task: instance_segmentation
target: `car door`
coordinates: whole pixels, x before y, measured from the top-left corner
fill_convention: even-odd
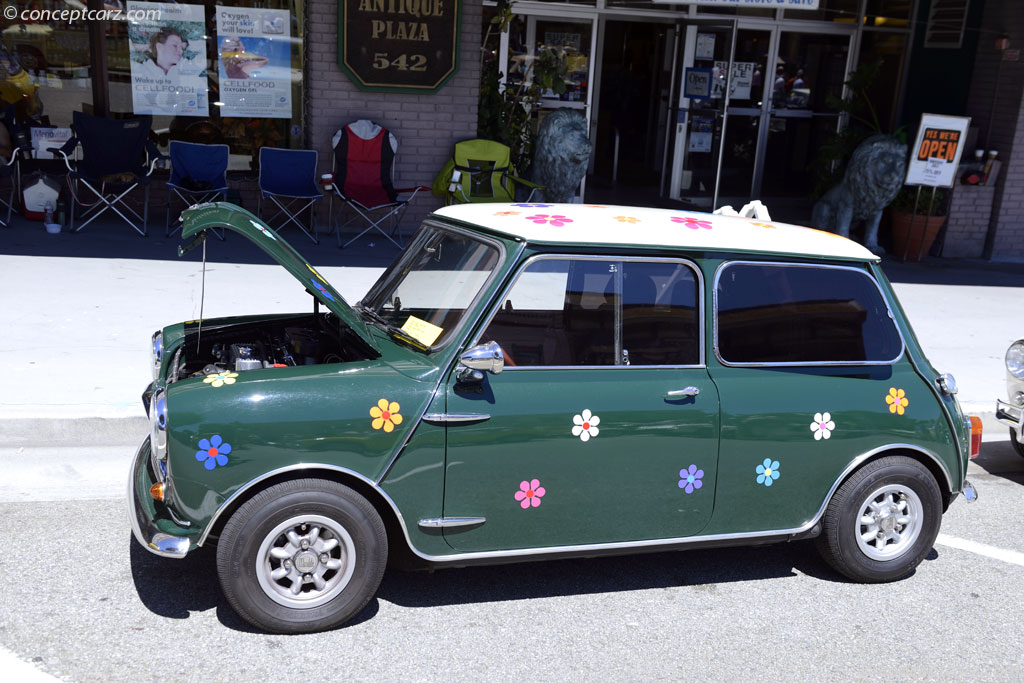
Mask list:
[[[462,552],[639,541],[690,536],[705,527],[713,509],[718,445],[718,394],[703,362],[703,284],[699,270],[684,260],[543,256],[531,259],[522,269],[477,340],[497,342],[504,350],[505,370],[466,381],[453,374],[446,384],[447,436],[444,516],[472,522],[444,529],[448,543]]]

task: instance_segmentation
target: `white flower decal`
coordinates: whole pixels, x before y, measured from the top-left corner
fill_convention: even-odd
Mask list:
[[[579,437],[584,443],[594,436],[596,438],[599,434],[598,426],[600,422],[600,418],[592,414],[589,409],[584,409],[581,414],[577,414],[573,418],[574,425],[572,429],[572,434]]]
[[[813,422],[809,425],[815,440],[829,439],[832,431],[835,429],[835,423],[831,418],[830,413],[826,412],[822,413],[815,413],[813,417]]]

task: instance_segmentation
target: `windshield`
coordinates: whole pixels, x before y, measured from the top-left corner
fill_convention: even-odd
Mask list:
[[[394,334],[396,328],[412,338],[426,347],[443,345],[461,322],[467,310],[482,290],[499,263],[499,252],[496,247],[465,234],[450,231],[426,224],[415,242],[403,257],[386,270],[358,307],[370,319],[389,327]]]

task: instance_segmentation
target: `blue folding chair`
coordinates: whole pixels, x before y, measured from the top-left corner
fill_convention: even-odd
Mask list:
[[[165,219],[165,236],[169,236],[182,228],[182,222],[179,215],[172,228],[169,218],[175,195],[188,206],[200,203],[215,201],[219,198],[226,199],[228,187],[226,173],[229,161],[229,146],[225,144],[203,144],[172,140],[169,144],[169,154],[171,166],[171,174],[167,184],[168,189],[167,208]],[[214,234],[223,241],[225,233],[214,230]]]
[[[315,215],[316,202],[322,199],[322,194],[317,182],[317,152],[308,150],[298,150],[262,147],[260,151],[259,164],[260,168],[258,184],[260,191],[257,214],[262,218],[262,202],[265,197],[278,206],[278,212],[270,219],[265,221],[275,230],[279,231],[290,223],[295,223],[315,244],[319,243]],[[310,210],[310,221],[312,233],[298,220],[299,214],[307,208]],[[271,221],[282,215],[286,218],[277,226],[271,225]],[[297,209],[291,209],[296,203],[300,203]]]
[[[86,186],[98,200],[88,205],[74,190],[71,204],[69,232],[78,232],[108,210],[113,210],[142,236],[147,233],[150,176],[159,161],[167,159],[149,139],[151,120],[149,115],[116,120],[97,117],[75,110],[72,127],[74,135],[57,153],[62,155],[74,187]],[[142,215],[126,203],[129,194],[138,187],[144,188],[144,202]],[[81,217],[88,219],[76,228],[74,224],[76,202],[87,208]],[[73,160],[71,156],[80,145],[82,156]],[[135,221],[142,221],[141,229]]]

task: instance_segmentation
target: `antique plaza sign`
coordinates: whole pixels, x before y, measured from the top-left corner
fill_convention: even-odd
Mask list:
[[[461,0],[338,0],[338,64],[362,90],[433,93],[457,70],[461,13]]]

